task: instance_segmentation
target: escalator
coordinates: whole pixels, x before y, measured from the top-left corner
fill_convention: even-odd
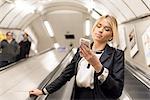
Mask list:
[[[66,66],[71,60],[75,52],[71,51],[65,51],[61,52],[57,50],[52,50],[52,51],[44,53],[43,54],[29,59],[13,66],[0,72],[0,82],[1,80],[0,87],[0,100],[49,100],[70,100],[70,99],[72,92],[74,81],[74,77],[65,85],[60,89],[54,93],[53,94],[45,95],[37,97],[36,96],[30,97],[29,96],[29,90],[33,89],[34,88],[38,88],[42,89],[50,83],[56,78],[57,78]],[[132,67],[127,64],[126,63],[125,70],[125,83],[123,93],[121,97],[118,99],[123,100],[149,100],[150,96],[150,89],[139,80],[136,78],[134,74],[129,68],[131,68]]]

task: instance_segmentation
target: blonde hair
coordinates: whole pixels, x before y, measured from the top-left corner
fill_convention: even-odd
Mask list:
[[[92,30],[92,34],[93,33],[98,23],[104,19],[107,19],[108,23],[110,26],[112,30],[112,34],[113,38],[112,36],[113,40],[112,38],[113,42],[117,42],[118,30],[118,25],[117,21],[115,17],[108,15],[104,15],[106,16],[101,16],[95,23],[93,26]]]

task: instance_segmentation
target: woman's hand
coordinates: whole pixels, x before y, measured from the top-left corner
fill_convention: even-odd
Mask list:
[[[30,93],[28,94],[38,96],[43,95],[43,94],[42,90],[38,89],[34,89],[28,92]]]
[[[100,61],[99,62],[99,58],[97,58],[97,57],[92,50],[85,45],[83,44],[81,44],[80,49],[80,53],[89,63],[90,64],[92,65],[97,73],[101,71],[102,67],[102,65]]]

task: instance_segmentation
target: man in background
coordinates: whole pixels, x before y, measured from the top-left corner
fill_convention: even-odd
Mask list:
[[[20,49],[19,45],[13,37],[13,33],[11,32],[7,32],[6,35],[6,39],[2,40],[0,43],[1,54],[0,55],[0,67],[6,66],[7,65],[16,61],[16,58],[20,51]]]

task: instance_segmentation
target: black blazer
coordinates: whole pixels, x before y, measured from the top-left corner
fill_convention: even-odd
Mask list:
[[[100,58],[100,60],[103,66],[109,70],[109,74],[107,78],[104,83],[102,83],[98,80],[98,76],[95,71],[94,78],[94,91],[95,99],[101,100],[112,99],[114,100],[121,96],[124,84],[124,52],[120,50],[113,48],[108,45],[105,46],[104,52]],[[67,65],[67,66],[60,76],[49,85],[46,88],[46,90],[50,93],[52,93],[59,89],[61,87],[75,75],[76,75],[77,71],[78,63],[79,62],[81,58],[79,52],[79,48],[74,56],[70,64]],[[76,81],[75,83],[73,93],[73,95],[76,91]]]

